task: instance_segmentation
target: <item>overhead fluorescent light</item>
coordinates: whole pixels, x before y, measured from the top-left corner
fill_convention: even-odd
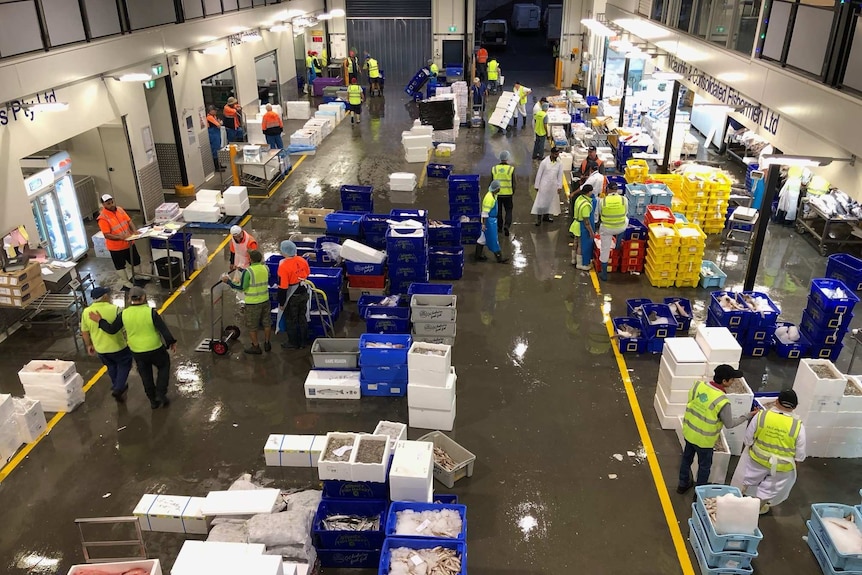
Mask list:
[[[282,32],[287,30],[287,25],[282,23],[271,26],[269,29],[270,32]]]
[[[254,31],[242,35],[241,40],[244,43],[253,43],[262,41],[263,39],[260,33],[256,31]]]
[[[152,75],[147,73],[127,73],[114,78],[119,81],[124,82],[144,82],[152,80]]]
[[[329,13],[324,13],[319,15],[316,17],[320,20],[328,20],[332,19],[333,16]]]
[[[291,9],[290,11],[289,9],[283,19],[287,20],[293,18],[294,18],[305,15],[306,13],[305,11],[297,9]]]
[[[218,45],[214,46],[211,46],[197,51],[197,52],[208,55],[221,55],[227,53],[228,50],[226,46],[222,45]]]
[[[825,157],[815,156],[801,156],[777,154],[764,154],[762,157],[764,166],[775,165],[791,166],[810,167],[827,166],[834,162],[846,162],[851,166],[855,166],[856,156],[852,155],[848,158]]]
[[[52,112],[65,111],[69,109],[69,104],[65,102],[47,102],[45,103],[37,103],[27,106],[28,109],[32,111],[47,112]]]
[[[337,8],[330,11],[330,15],[334,17],[342,17],[346,16],[346,14],[345,10],[338,8]]]
[[[602,23],[594,19],[582,19],[581,23],[589,29],[593,33],[600,36],[606,36],[608,37],[616,35],[612,30]]]
[[[667,72],[660,71],[653,73],[652,78],[658,80],[663,80],[667,81],[680,80],[684,78],[684,75],[672,72]]]

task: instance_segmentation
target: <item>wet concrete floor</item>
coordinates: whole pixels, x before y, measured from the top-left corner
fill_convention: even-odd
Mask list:
[[[463,279],[455,283],[459,312],[453,362],[458,374],[458,414],[452,437],[478,456],[473,477],[459,481],[453,490],[468,507],[469,573],[480,575],[556,573],[565,568],[585,573],[665,574],[682,572],[602,318],[601,304],[609,301],[611,316],[625,315],[625,299],[677,295],[693,299],[697,323],[705,320],[708,292],[702,289],[651,289],[645,277],[614,274],[598,296],[588,275],[570,266],[567,227],[563,217],[538,229],[529,213],[535,164],[529,160],[534,137],[530,128],[507,135],[462,128],[451,162],[459,173],[481,173],[485,187],[498,152],[510,150],[516,167],[515,223],[512,238],[500,238],[511,264],[466,262]],[[318,485],[313,469],[266,468],[261,451],[268,434],[372,430],[379,419],[407,421],[406,399],[366,397],[359,401],[311,401],[304,398],[302,385],[311,364],[307,351],[283,352],[276,343],[273,353],[254,358],[241,352],[246,336],[223,358],[193,350],[210,331],[209,288],[227,268],[227,251],[222,249],[204,271],[167,307],[163,316],[179,342],[173,365],[170,408],[151,411],[134,372],[128,402],[120,406],[110,398],[108,377],[102,377],[87,394],[87,403],[65,417],[0,484],[4,528],[0,532],[0,571],[7,573],[64,573],[82,558],[74,518],[129,515],[143,492],[200,495],[225,487],[246,471],[264,485],[288,488]],[[422,172],[423,164],[405,164],[399,134],[411,125],[405,96],[390,89],[385,99],[372,99],[360,127],[343,122],[314,155],[307,158],[270,199],[253,201],[248,227],[268,252],[298,227],[296,212],[300,207],[339,207],[338,188],[344,182],[375,185],[375,212],[410,206],[427,208],[434,219],[448,218],[445,180],[426,180],[413,199],[389,196],[386,183],[392,171]],[[790,500],[760,522],[765,536],[755,568],[762,573],[818,573],[818,567],[802,539],[812,502],[858,503],[859,461],[811,459],[800,466],[800,478]],[[823,274],[826,260],[790,230],[772,227],[757,283],[780,304],[788,321],[797,321],[805,304],[809,279]],[[674,432],[661,430],[652,408],[659,356],[625,356],[683,538],[692,497],[675,495],[679,448]],[[0,392],[22,394],[16,373],[31,357],[75,360],[86,382],[99,370],[98,360],[76,352],[69,337],[35,328],[16,332],[0,345]],[[790,387],[796,362],[768,359],[744,359],[741,366],[755,391]],[[183,540],[182,535],[146,533],[147,551],[169,569]],[[739,252],[722,253],[712,237],[709,253],[729,275],[727,287],[741,285],[746,257]],[[350,303],[336,334],[357,337],[365,327]],[[100,279],[109,278],[110,261],[90,258],[83,264]],[[168,293],[153,283],[147,288],[155,305],[162,305]],[[203,234],[214,253],[225,235]],[[847,370],[852,343],[838,361],[838,368]],[[409,437],[415,440],[427,431],[410,428]],[[435,482],[438,494],[450,491]],[[229,316],[239,308],[229,301]]]

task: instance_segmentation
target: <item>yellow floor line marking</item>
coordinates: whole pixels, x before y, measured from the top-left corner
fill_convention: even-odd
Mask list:
[[[422,171],[419,177],[417,188],[421,188],[423,185],[426,177],[427,171],[427,166],[429,165],[431,157],[431,151],[429,148],[426,160],[422,169]]]
[[[607,307],[603,305],[602,310],[603,320],[608,334],[612,341],[612,348],[641,441],[644,448],[652,477],[659,497],[663,513],[674,544],[683,575],[696,575],[689,555],[687,546],[672,505],[667,487],[664,481],[654,447],[645,422],[629,373],[627,365],[615,341],[615,331]],[[590,274],[597,294],[601,295],[597,277],[595,271],[591,270]]]
[[[0,484],[4,481],[12,472],[30,453],[53,429],[63,418],[68,412],[58,412],[47,423],[46,429],[32,442],[27,444],[4,466],[0,470]],[[209,255],[206,265],[192,273],[188,279],[170,295],[163,305],[159,308],[158,313],[163,313],[183,291],[213,260],[227,245],[230,240],[229,234],[213,253]],[[83,388],[85,393],[91,389],[107,372],[106,367],[102,366],[89,380]],[[240,226],[245,226],[251,219],[251,215],[247,215],[241,222]]]
[[[289,177],[293,174],[295,170],[308,156],[303,154],[296,163],[292,165],[291,169],[288,173],[277,185],[272,188],[268,194],[264,195],[249,195],[248,197],[251,199],[267,199],[271,197],[275,193],[276,193]]]

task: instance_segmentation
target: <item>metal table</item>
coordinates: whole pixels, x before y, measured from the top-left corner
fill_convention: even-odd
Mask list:
[[[38,325],[45,325],[61,327],[70,331],[77,351],[79,350],[78,337],[81,313],[86,306],[86,302],[80,292],[72,291],[67,294],[46,294],[37,299],[25,309],[26,315],[21,319],[22,323],[29,326]]]
[[[260,161],[248,161],[243,158],[241,149],[234,160],[238,171],[241,184],[251,188],[261,189],[268,191],[290,170],[291,166],[288,152],[284,150],[274,150],[266,148],[261,150]],[[229,172],[224,172],[229,176]]]
[[[828,252],[828,246],[833,245],[837,248],[849,245],[862,245],[862,229],[858,218],[842,216],[829,216],[825,214],[813,204],[803,201],[803,207],[806,203],[808,207],[807,214],[801,208],[797,215],[796,224],[797,232],[803,235],[808,232],[822,256],[826,256]]]
[[[158,239],[167,242],[168,276],[159,275],[158,270],[153,255],[151,242],[147,241],[147,247],[149,255],[150,261],[153,267],[153,271],[149,273],[138,270],[138,266],[132,266],[132,282],[136,278],[145,278],[159,280],[167,280],[171,293],[176,286],[174,284],[174,267],[171,256],[171,251],[181,251],[182,255],[182,262],[186,262],[188,258],[188,254],[187,250],[172,250],[170,243],[171,237],[185,226],[185,222],[171,222],[171,233],[167,233],[162,230],[157,230],[150,228],[141,233],[129,237],[127,240],[136,246],[138,241],[145,239],[147,240]],[[183,272],[183,266],[180,264],[180,271]],[[183,281],[181,277],[180,285]]]

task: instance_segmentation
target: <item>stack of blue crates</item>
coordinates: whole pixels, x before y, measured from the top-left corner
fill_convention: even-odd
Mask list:
[[[832,534],[826,527],[824,520],[849,520],[850,525],[855,525],[857,530],[862,520],[861,506],[854,506],[832,503],[817,503],[811,505],[811,518],[806,524],[809,530],[807,542],[819,564],[824,575],[850,575],[862,573],[862,555],[854,553],[847,553],[840,550]]]
[[[657,182],[652,182],[643,184],[644,187],[649,199],[649,205],[661,205],[669,207],[672,205],[673,193],[666,184]]]
[[[416,282],[427,282],[429,278],[428,269],[428,247],[427,234],[428,226],[427,210],[391,210],[390,219],[394,221],[414,220],[421,222],[425,225],[421,228],[390,226],[386,238],[386,247],[390,285],[390,294],[405,294],[411,283]]]
[[[753,573],[752,561],[758,557],[757,547],[764,537],[758,527],[750,534],[717,534],[713,523],[705,506],[705,499],[729,494],[738,497],[743,496],[738,488],[724,485],[706,485],[696,487],[696,499],[692,506],[692,515],[689,521],[689,539],[703,575],[733,574],[746,575]]]
[[[176,232],[166,240],[155,238],[151,238],[151,248],[168,250],[168,255],[172,250],[184,254],[182,259],[185,278],[187,280],[195,269],[196,261],[195,251],[190,244],[192,237],[192,233],[182,232]]]
[[[777,321],[780,314],[780,308],[763,292],[750,291],[746,292],[714,291],[711,295],[711,301],[708,312],[707,321],[707,327],[726,327],[740,344],[744,355],[755,357],[761,357],[767,355],[772,348]],[[744,301],[748,298],[766,301],[770,309],[755,311],[749,310]],[[721,307],[721,299],[726,295],[747,309],[727,311]]]
[[[369,213],[373,212],[373,186],[346,185],[342,185],[340,189],[340,193],[342,205],[342,211],[353,212]]]
[[[628,200],[628,217],[642,219],[646,213],[646,208],[650,200],[650,195],[648,189],[643,184],[635,183],[625,185],[625,195]]]
[[[389,488],[388,483],[324,480],[322,498],[314,518],[312,530],[312,540],[323,568],[344,568],[365,569],[374,568],[379,564],[382,548],[385,538],[385,521],[388,516],[389,502]],[[334,515],[380,516],[379,529],[367,531],[336,531],[326,530],[322,524],[324,518]]]
[[[855,292],[862,292],[862,260],[846,253],[840,253],[829,256],[825,276],[828,278],[842,281],[846,285]]]
[[[325,293],[331,319],[333,323],[337,321],[344,306],[343,295],[343,269],[339,267],[311,267],[308,280],[312,282],[317,289]],[[327,337],[323,325],[323,316],[326,312],[320,309],[314,294],[309,294],[311,305],[309,332],[312,338]]]
[[[360,356],[359,354],[361,396],[390,396],[399,397],[406,396],[408,379],[407,356],[413,340],[409,334],[367,334],[360,335]],[[406,309],[409,314],[409,308],[393,308],[397,309]],[[393,347],[374,347],[390,345]]]
[[[451,174],[448,179],[448,194],[450,209],[450,221],[459,221],[461,225],[461,244],[475,244],[481,233],[481,212],[480,175],[461,175]]]
[[[389,218],[388,214],[371,214],[364,215],[360,223],[360,232],[363,243],[373,248],[380,250],[385,250],[386,246],[386,235],[389,226],[388,222]]]
[[[811,280],[811,288],[806,309],[804,310],[800,324],[800,332],[810,341],[811,345],[808,356],[815,358],[828,359],[836,361],[843,347],[843,341],[853,317],[852,311],[859,299],[843,282],[834,279],[820,278]]]
[[[621,353],[662,353],[665,338],[675,337],[679,328],[676,318],[668,305],[655,303],[646,298],[626,299],[627,309],[627,316],[613,318],[613,322],[617,336],[618,347]],[[618,330],[623,330],[629,332],[638,331],[641,333],[635,337],[621,337]],[[652,323],[651,319],[664,318],[657,323]]]
[[[417,550],[441,547],[454,550],[461,561],[461,575],[465,575],[467,571],[467,550],[466,535],[467,529],[466,506],[455,503],[427,503],[400,501],[393,501],[389,508],[385,531],[386,536],[381,554],[378,574],[390,574],[390,555],[392,549],[405,548]],[[460,533],[455,537],[451,538],[428,535],[413,535],[395,534],[397,521],[397,513],[410,510],[419,513],[426,511],[454,510],[461,516],[462,526]]]
[[[429,251],[429,274],[431,280],[454,280],[462,278],[464,262],[464,250],[461,244],[461,223],[457,220],[441,221],[441,226],[429,227],[428,231]]]

